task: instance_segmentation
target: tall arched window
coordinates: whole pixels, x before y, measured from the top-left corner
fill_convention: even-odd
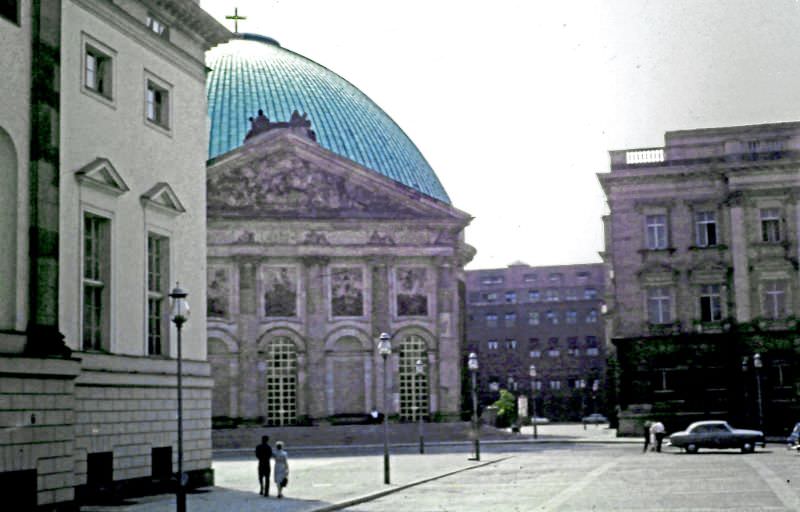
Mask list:
[[[288,337],[278,337],[271,341],[267,348],[265,356],[266,414],[266,421],[268,425],[290,425],[295,423],[296,419],[297,371],[297,355],[295,345]]]
[[[427,354],[427,345],[424,339],[417,335],[408,335],[401,341],[399,363],[400,407],[400,416],[405,419],[416,420],[421,416],[426,417],[429,411],[428,400],[428,378],[429,372]],[[416,374],[416,363],[419,359],[424,363],[424,370],[422,374]]]

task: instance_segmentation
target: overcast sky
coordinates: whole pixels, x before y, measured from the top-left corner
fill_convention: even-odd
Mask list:
[[[595,173],[608,171],[607,150],[662,146],[664,131],[694,128],[800,120],[800,3],[796,0],[650,0],[563,1],[383,0],[201,0],[201,6],[232,29],[225,17],[236,5],[245,19],[238,30],[272,36],[284,47],[318,62],[350,81],[382,107],[414,141],[440,178],[454,205],[475,217],[467,232],[467,241],[479,250],[469,269],[503,267],[518,259],[533,265],[598,262],[603,243],[601,217],[607,209]]]

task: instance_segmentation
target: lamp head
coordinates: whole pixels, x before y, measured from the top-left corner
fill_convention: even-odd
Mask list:
[[[537,374],[537,370],[535,365],[533,364],[531,364],[529,368],[529,376],[532,378],[536,378]]]
[[[391,336],[386,332],[380,334],[378,345],[378,350],[381,356],[385,357],[391,354]]]
[[[479,366],[477,354],[475,352],[471,352],[468,357],[468,368],[469,370],[474,372],[478,370]]]
[[[168,296],[172,299],[171,318],[176,325],[181,325],[187,321],[190,315],[190,310],[188,302],[186,298],[189,294],[179,286],[178,282],[175,287]]]
[[[755,353],[753,356],[753,364],[755,368],[761,368],[763,364],[761,359],[761,355],[759,353]]]
[[[416,372],[418,375],[422,375],[424,373],[425,367],[424,362],[420,359],[418,359],[415,364],[415,368]]]

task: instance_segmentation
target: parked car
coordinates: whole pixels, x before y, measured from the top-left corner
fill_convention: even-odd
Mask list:
[[[673,433],[669,437],[669,445],[683,449],[688,453],[696,453],[699,448],[725,449],[730,448],[740,448],[743,453],[749,453],[754,451],[757,444],[765,447],[765,438],[763,432],[752,430],[736,429],[732,427],[725,421],[699,421],[691,424],[686,430]]]
[[[800,422],[795,424],[795,425],[791,433],[787,438],[787,448],[792,449],[800,450]]]
[[[608,418],[607,418],[601,414],[597,413],[593,413],[583,418],[582,421],[585,424],[602,424],[608,422]]]

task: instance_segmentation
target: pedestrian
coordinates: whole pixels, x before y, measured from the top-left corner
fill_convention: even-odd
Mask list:
[[[261,444],[256,447],[255,454],[258,461],[258,473],[260,488],[260,494],[266,497],[269,496],[270,476],[270,459],[273,458],[273,451],[268,442],[270,437],[265,435],[262,438]]]
[[[651,435],[650,428],[651,425],[649,421],[645,421],[643,425],[644,433],[644,442],[643,453],[646,453],[650,444],[650,439]]]
[[[278,498],[283,498],[282,491],[288,484],[289,469],[288,464],[288,456],[287,452],[283,450],[283,443],[279,440],[276,444],[276,449],[273,455],[275,460],[274,469],[274,480],[278,489]]]
[[[651,425],[650,430],[653,435],[655,444],[655,452],[661,452],[662,443],[665,436],[665,429],[664,425],[659,421],[657,421]]]

